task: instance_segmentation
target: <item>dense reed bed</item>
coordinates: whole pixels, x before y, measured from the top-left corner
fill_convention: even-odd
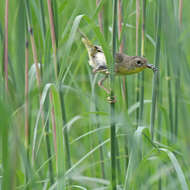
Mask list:
[[[190,71],[189,14],[190,5],[188,0],[155,1],[147,0],[115,0],[111,1],[101,0],[94,1],[84,0],[78,1],[74,0],[54,1],[21,0],[15,1],[5,0],[1,2],[0,15],[0,124],[0,189],[6,190],[15,189],[58,189],[62,190],[77,189],[85,189],[102,190],[106,189],[119,190],[144,190],[148,189],[169,190],[177,189],[188,190],[190,186],[190,155],[189,146],[190,100],[189,95]],[[96,84],[103,74],[93,74],[88,62],[87,51],[82,43],[79,28],[95,44],[101,45],[104,51],[111,77],[105,82],[105,86],[111,90],[110,98],[115,101],[108,103],[107,99],[108,95]],[[129,55],[140,55],[145,57],[159,69],[154,73],[149,70],[145,70],[138,74],[120,77],[114,75],[115,52],[123,52]]]

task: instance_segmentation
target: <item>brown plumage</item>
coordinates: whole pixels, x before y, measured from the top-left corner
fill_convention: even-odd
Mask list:
[[[129,75],[137,73],[142,71],[147,68],[151,69],[154,71],[156,71],[157,70],[154,65],[150,64],[148,64],[148,62],[146,58],[139,56],[129,56],[123,53],[116,53],[115,56],[115,75]],[[103,85],[103,82],[108,78],[109,74],[110,74],[108,70],[105,56],[101,46],[93,45],[84,34],[80,32],[82,36],[82,41],[84,44],[88,52],[89,60],[89,64],[92,68],[93,69],[93,73],[100,72],[106,75],[105,76],[105,77],[98,82],[98,85],[102,88],[108,93],[109,93],[109,89],[108,91]]]

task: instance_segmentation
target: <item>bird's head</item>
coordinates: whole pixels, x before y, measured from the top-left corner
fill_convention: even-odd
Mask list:
[[[129,60],[129,65],[130,63],[132,67],[133,66],[135,68],[139,69],[143,69],[147,68],[148,64],[147,63],[147,59],[143,57],[137,56],[132,56],[130,62]]]
[[[157,69],[154,65],[148,63],[147,59],[143,57],[137,56],[136,55],[133,61],[133,64],[138,68],[148,68],[153,70],[154,72],[158,70]]]
[[[115,57],[116,65],[116,72],[119,74],[124,74],[122,75],[128,74],[132,74],[137,73],[145,69],[146,68],[153,69],[151,70],[155,71],[157,70],[155,66],[151,64],[148,64],[148,62],[146,58],[139,56],[128,56],[124,54],[118,53],[117,52]]]

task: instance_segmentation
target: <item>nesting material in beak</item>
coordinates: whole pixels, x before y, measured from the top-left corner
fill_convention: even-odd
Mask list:
[[[155,72],[159,69],[154,66],[155,65],[150,64],[146,64],[146,67],[153,70]]]

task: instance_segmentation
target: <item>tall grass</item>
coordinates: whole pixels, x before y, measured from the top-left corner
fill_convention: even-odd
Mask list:
[[[110,74],[111,98],[110,96],[112,103],[111,101],[110,108],[110,128],[111,134],[110,132],[111,140],[111,169],[112,177],[111,179],[112,189],[115,190],[117,189],[116,174],[116,154],[117,156],[116,149],[116,126],[115,115],[115,111],[114,92],[115,85],[114,80],[114,63],[117,44],[116,45],[117,39],[117,14],[118,10],[117,3],[118,2],[117,0],[113,0],[113,17],[112,24],[113,22],[112,29],[112,51],[113,61],[110,67]]]
[[[8,93],[8,19],[9,11],[8,13],[9,7],[9,0],[6,0],[5,11],[5,25],[4,30],[5,40],[4,47],[5,45],[4,52],[4,66],[5,82],[5,87]]]
[[[155,128],[156,112],[156,108],[158,92],[158,87],[159,73],[157,70],[154,74],[153,82],[152,97],[151,117],[151,132],[152,140],[154,140],[155,134]],[[155,67],[159,68],[160,54],[160,39],[161,23],[162,23],[161,18],[161,10],[162,10],[161,6],[161,2],[157,1],[157,7],[155,12],[156,30],[156,40],[155,57]]]
[[[87,0],[79,1],[72,0],[68,1],[21,1],[6,1],[1,2],[0,13],[0,65],[0,151],[0,189],[91,189],[95,190],[112,189],[165,189],[169,190],[178,189],[186,190],[190,188],[189,147],[190,97],[189,99],[190,46],[188,41],[189,37],[189,10],[190,6],[188,0],[164,1],[127,1],[121,0],[112,2],[104,0],[91,1]],[[94,75],[89,65],[87,52],[81,41],[78,28],[85,33],[94,44],[101,45],[104,51],[111,74],[110,79],[105,82],[105,86],[112,89],[111,98],[116,98],[116,103],[112,102],[111,106],[107,101],[107,94],[97,86],[97,81],[103,77],[101,73]],[[155,64],[158,68],[158,72],[154,73],[147,69],[139,75],[139,87],[136,83],[137,75],[132,75],[121,78],[114,75],[114,55],[118,50],[129,55],[141,55],[146,57],[149,63]],[[138,101],[136,88],[140,88]]]
[[[142,3],[142,22],[141,39],[141,56],[145,56],[145,38],[146,22],[146,0],[143,0]],[[144,109],[144,70],[140,75],[140,97],[139,102],[140,102],[139,119],[139,124],[142,125],[143,125]]]

